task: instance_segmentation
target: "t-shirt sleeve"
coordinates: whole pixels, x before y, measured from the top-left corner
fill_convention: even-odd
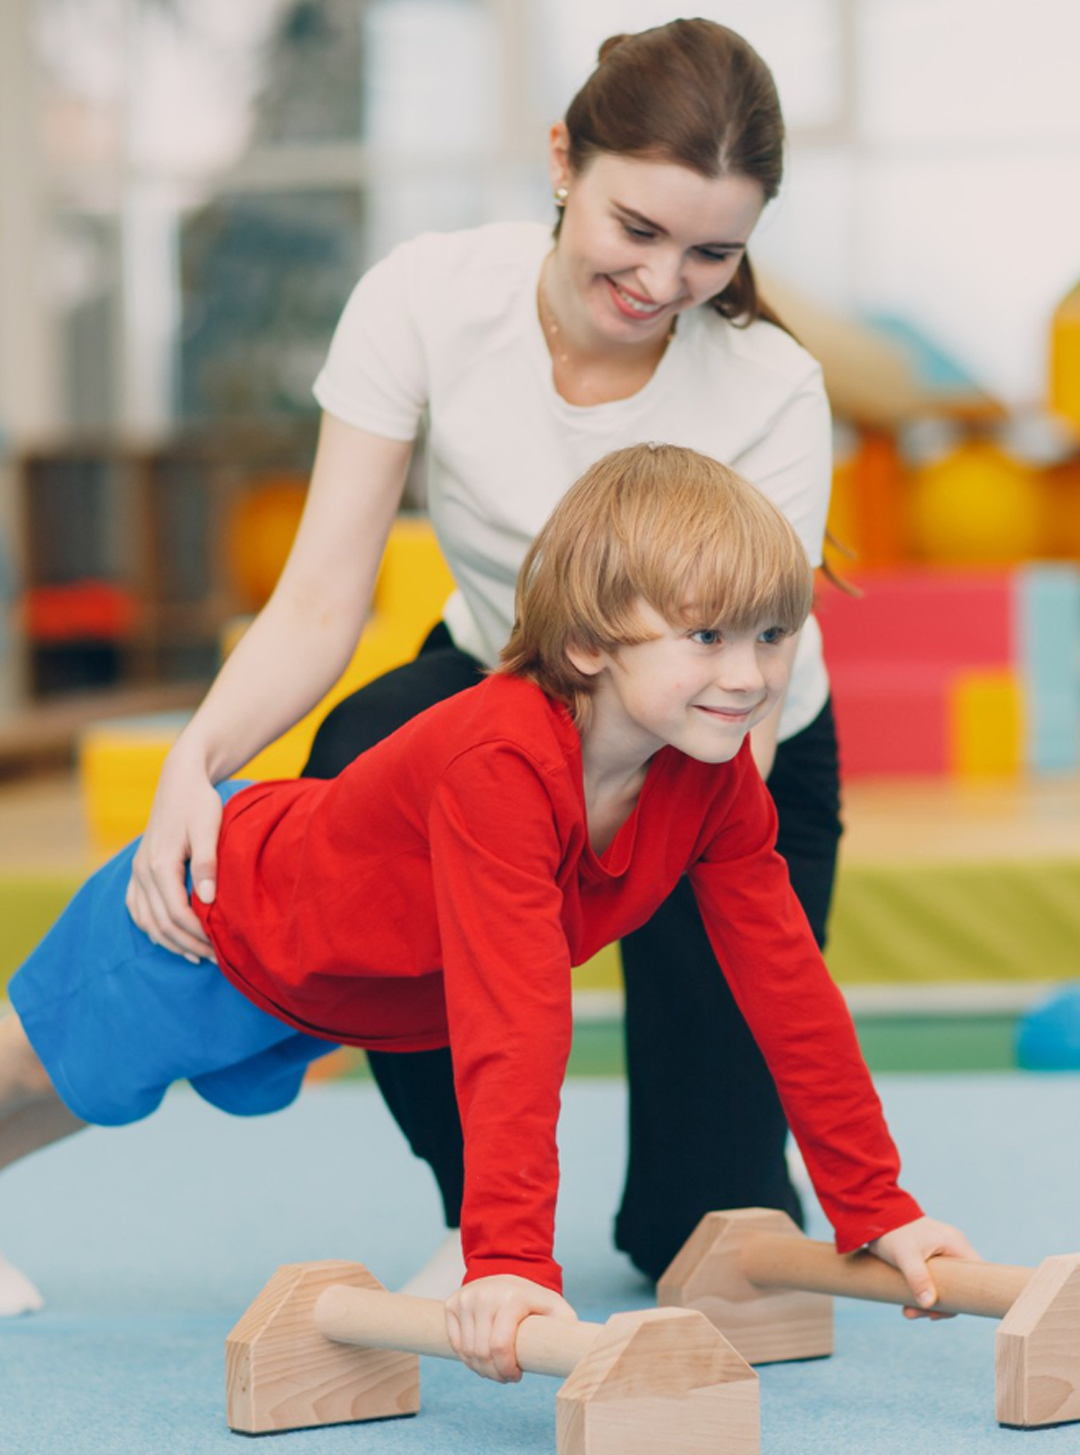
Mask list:
[[[809,371],[798,388],[787,396],[757,438],[731,465],[766,493],[791,522],[798,533],[813,566],[820,566],[832,483],[832,433],[830,409],[819,369],[808,359]]]
[[[429,819],[432,872],[444,961],[444,975],[453,1067],[466,1147],[462,1237],[468,1280],[509,1272],[559,1290],[562,1272],[553,1257],[554,1221],[558,1179],[557,1120],[572,1031],[570,956],[561,918],[562,897],[557,878],[562,855],[557,821],[543,771],[515,746],[486,745],[461,755],[448,770],[432,800]]]
[[[415,267],[425,239],[418,239],[397,248],[366,272],[356,285],[335,330],[327,358],[314,384],[314,394],[321,408],[346,423],[392,439],[409,440],[416,438],[428,398],[428,371],[413,304]]]
[[[775,1079],[784,1109],[841,1252],[849,1252],[921,1215],[920,1206],[898,1186],[900,1163],[843,998],[831,978],[788,879],[787,866],[775,850],[776,810],[753,765],[750,761],[729,815],[689,873],[712,944],[735,997]]]

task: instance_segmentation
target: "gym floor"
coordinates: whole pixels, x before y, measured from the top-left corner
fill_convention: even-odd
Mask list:
[[[11,1170],[3,1179],[0,1213],[4,1250],[38,1281],[49,1306],[41,1313],[0,1324],[0,1449],[7,1455],[226,1455],[251,1448],[225,1426],[223,1344],[227,1332],[279,1264],[330,1257],[357,1258],[393,1288],[426,1256],[441,1234],[430,1176],[406,1151],[371,1085],[356,1080],[315,1085],[285,1114],[249,1122],[226,1118],[178,1087],[154,1119],[120,1131],[93,1129]],[[893,1307],[838,1303],[835,1357],[761,1369],[763,1455],[930,1455],[1080,1451],[1080,1426],[1018,1433],[995,1425],[993,1389],[994,1321],[971,1318],[909,1325]],[[1080,1075],[1042,1077],[1014,1073],[955,1076],[882,1075],[879,1083],[894,1133],[906,1155],[906,1183],[932,1211],[964,1226],[987,1258],[1035,1266],[1047,1254],[1080,1250],[1075,1129],[1080,1123]],[[421,1413],[416,1418],[275,1436],[274,1455],[413,1455],[554,1452],[555,1380],[529,1376],[515,1388],[487,1384],[454,1364],[423,1360]],[[592,1078],[568,1083],[561,1132],[564,1166],[559,1252],[567,1273],[567,1293],[582,1317],[603,1321],[614,1311],[649,1305],[649,1290],[609,1243],[623,1154],[624,1090],[618,1079]],[[816,1209],[810,1232],[828,1236]]]
[[[355,1078],[315,1083],[286,1114],[245,1123],[216,1113],[185,1088],[175,1088],[156,1117],[120,1132],[95,1129],[44,1152],[0,1178],[0,1248],[35,1279],[48,1301],[43,1313],[0,1324],[0,1452],[4,1455],[223,1455],[251,1448],[225,1426],[223,1345],[228,1331],[280,1263],[333,1258],[362,1260],[390,1287],[398,1286],[434,1247],[442,1234],[430,1175],[408,1153],[368,1080]],[[881,984],[855,1016],[905,1161],[906,1183],[933,1213],[962,1225],[988,1259],[1034,1266],[1048,1254],[1080,1251],[1080,1173],[1074,1141],[1080,1118],[1080,1075],[1036,1076],[1016,1072],[1011,1042],[1021,995],[1004,983],[983,1007],[966,992],[943,1010],[927,977],[908,1013]],[[1080,1425],[1026,1433],[999,1429],[994,1420],[994,1322],[978,1318],[911,1325],[892,1307],[839,1303],[834,1358],[761,1369],[763,1455],[931,1455],[1080,1451]],[[1077,973],[1074,893],[1038,901],[1001,895],[1012,865],[1042,861],[1054,873],[1077,875],[1075,831],[1080,779],[1063,784],[978,789],[861,787],[848,795],[847,873],[915,858],[931,843],[943,863],[975,864],[985,886],[1010,903],[1024,925],[1033,978]],[[568,1295],[582,1317],[602,1322],[614,1311],[648,1306],[652,1292],[609,1243],[622,1172],[625,1109],[617,1022],[603,1016],[579,1025],[561,1129],[564,1175],[559,1224]],[[453,1365],[431,1360],[422,1364],[423,1411],[414,1419],[286,1434],[273,1441],[275,1455],[554,1452],[555,1381],[530,1376],[514,1388],[494,1386]],[[72,777],[6,784],[0,792],[0,984],[93,863]],[[814,1208],[811,1235],[829,1236]]]

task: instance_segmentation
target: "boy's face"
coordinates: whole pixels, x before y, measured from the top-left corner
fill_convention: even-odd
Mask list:
[[[670,623],[643,602],[638,609],[644,627],[654,634],[649,640],[592,656],[596,681],[589,738],[618,745],[617,752],[640,753],[642,763],[664,744],[702,762],[725,763],[737,754],[748,732],[776,706],[786,690],[797,639],[767,621],[750,630],[733,632]]]

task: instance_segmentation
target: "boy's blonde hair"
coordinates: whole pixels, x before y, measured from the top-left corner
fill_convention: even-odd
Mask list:
[[[691,449],[663,444],[640,444],[611,453],[593,465],[565,495],[530,548],[518,577],[514,628],[500,661],[500,671],[530,677],[548,694],[568,704],[581,726],[595,679],[576,669],[567,653],[573,649],[612,651],[649,638],[636,607],[642,599],[672,625],[733,630],[777,626],[792,634],[802,626],[813,604],[813,574],[804,549],[792,525],[761,493],[726,466]]]

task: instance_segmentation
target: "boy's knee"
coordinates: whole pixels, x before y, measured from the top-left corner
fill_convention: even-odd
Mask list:
[[[28,1099],[37,1099],[56,1094],[52,1080],[29,1040],[18,1016],[14,1011],[0,1020],[0,1052],[7,1077]]]

